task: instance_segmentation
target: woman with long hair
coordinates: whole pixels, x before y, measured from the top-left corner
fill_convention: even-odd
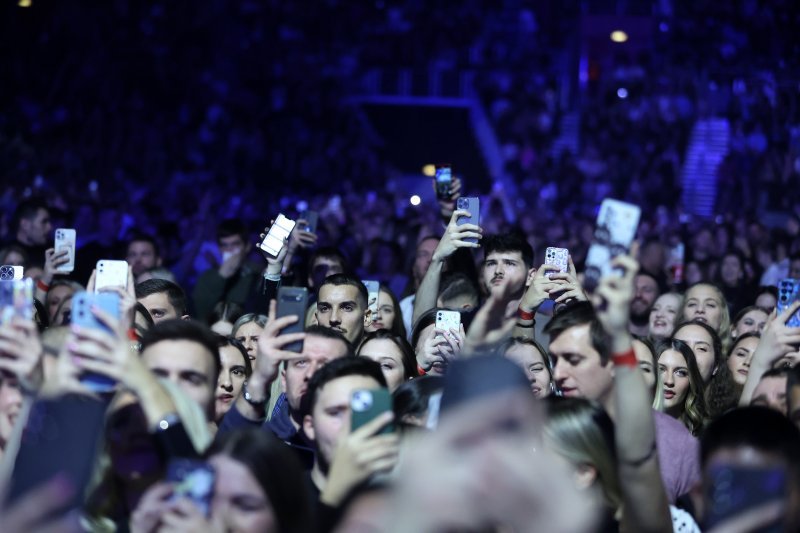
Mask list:
[[[661,344],[657,349],[659,370],[664,386],[664,411],[671,416],[681,421],[693,435],[697,435],[701,432],[707,421],[707,409],[705,401],[704,386],[693,351],[686,343],[676,339],[671,339]]]

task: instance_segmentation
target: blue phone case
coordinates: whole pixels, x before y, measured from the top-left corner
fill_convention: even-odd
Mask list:
[[[86,292],[81,292],[74,295],[71,305],[71,322],[82,327],[107,331],[111,331],[95,317],[91,310],[93,306],[96,306],[119,320],[119,296],[115,293],[105,292],[93,294]],[[95,392],[111,392],[117,383],[111,378],[95,373],[87,372],[81,375],[81,383],[89,389]]]

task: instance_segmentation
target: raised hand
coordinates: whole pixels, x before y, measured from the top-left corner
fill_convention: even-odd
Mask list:
[[[466,241],[467,238],[475,238],[479,240],[482,238],[482,229],[478,226],[474,224],[457,225],[457,220],[461,217],[468,217],[472,215],[466,210],[456,210],[452,216],[446,230],[433,254],[432,261],[442,262],[453,254],[460,248],[478,248],[480,244]]]
[[[15,375],[22,389],[30,393],[38,391],[42,384],[43,380],[42,360],[43,356],[43,349],[36,324],[32,320],[15,317],[11,322],[0,326],[0,369]]]

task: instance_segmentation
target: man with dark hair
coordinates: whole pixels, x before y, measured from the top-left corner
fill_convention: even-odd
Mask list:
[[[390,410],[354,431],[350,429],[350,406],[353,393],[358,390],[372,390],[386,387],[386,382],[379,364],[362,357],[344,357],[331,362],[324,366],[313,375],[303,402],[303,429],[315,446],[316,452],[311,478],[314,487],[319,493],[319,502],[329,508],[337,508],[352,489],[375,475],[391,471],[398,464],[399,440],[397,433],[378,434],[394,417]]]
[[[172,319],[188,319],[186,297],[182,288],[175,283],[162,279],[150,279],[135,285],[136,300],[147,309],[155,323]]]
[[[145,234],[138,234],[128,241],[126,249],[126,260],[131,267],[134,276],[138,276],[147,270],[152,268],[161,266],[162,262],[162,258],[160,257],[158,244],[153,237]]]
[[[767,407],[788,416],[787,401],[787,384],[790,367],[768,369],[761,377],[752,394],[750,405]]]
[[[747,494],[747,499],[732,498],[706,502],[701,508],[705,511],[700,523],[719,531],[744,530],[739,527],[729,528],[723,527],[726,522],[708,523],[712,509],[721,514],[729,514],[732,521],[744,518],[744,514],[758,513],[760,508],[781,503],[780,513],[765,517],[759,522],[754,522],[746,531],[798,531],[800,527],[800,507],[796,503],[800,493],[800,431],[785,416],[766,407],[753,406],[735,409],[726,413],[712,423],[704,430],[701,440],[701,455],[704,495],[713,497],[723,490],[721,496]],[[769,479],[758,486],[762,494],[752,493],[759,479]],[[761,505],[749,506],[749,501],[759,501]]]
[[[193,291],[194,310],[199,320],[206,320],[212,312],[217,303],[223,301],[236,303],[244,307],[259,281],[261,268],[245,261],[253,246],[249,241],[247,229],[241,221],[236,219],[222,220],[217,229],[217,243],[222,257],[222,261],[219,267],[207,270],[200,275]]]
[[[442,278],[441,289],[437,301],[437,307],[463,311],[470,311],[476,309],[480,303],[480,296],[478,288],[474,282],[464,274],[460,272],[456,272]]]
[[[660,289],[658,280],[652,275],[646,271],[640,270],[636,275],[634,279],[635,289],[634,299],[631,303],[630,322],[629,329],[631,333],[638,336],[645,337],[649,334],[649,317],[651,308],[660,294]]]
[[[553,365],[553,380],[563,396],[585,398],[599,402],[613,419],[616,411],[614,404],[614,367],[610,360],[611,351],[610,340],[596,316],[595,310],[589,302],[580,301],[568,304],[558,311],[545,328],[545,333],[550,335],[549,351]],[[672,502],[690,490],[699,478],[699,467],[696,455],[697,441],[679,421],[663,413],[654,411],[657,446],[662,478]]]
[[[338,248],[332,247],[320,247],[311,254],[308,264],[307,287],[311,290],[315,290],[319,288],[327,277],[336,274],[342,274],[348,271],[346,258]]]
[[[348,274],[336,274],[326,278],[319,289],[316,316],[319,325],[339,331],[351,344],[357,345],[364,332],[364,328],[370,323],[371,315],[368,305],[368,291],[361,280]]]
[[[500,294],[504,291],[509,301],[521,298],[524,292],[527,279],[532,267],[533,259],[533,249],[522,234],[514,232],[490,236],[483,239],[484,256],[482,276],[482,282],[487,294],[495,293]]]
[[[15,233],[15,240],[11,243],[17,245],[23,249],[27,255],[29,263],[41,264],[45,259],[45,251],[48,247],[52,229],[52,225],[48,206],[41,199],[29,199],[21,202],[15,210],[12,221],[12,226]]]
[[[146,367],[157,376],[172,381],[197,403],[210,421],[214,418],[215,393],[221,365],[216,335],[200,323],[189,320],[168,320],[158,324],[147,330],[142,340],[141,358]]]

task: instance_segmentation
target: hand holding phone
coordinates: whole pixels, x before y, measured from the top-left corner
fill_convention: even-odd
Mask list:
[[[476,226],[480,226],[480,200],[476,197],[459,197],[456,206],[457,210],[464,210],[469,212],[470,216],[462,216],[458,218],[456,222],[457,226],[462,226],[468,224],[473,224]],[[466,242],[477,244],[479,238],[472,236],[462,239]]]
[[[362,280],[368,292],[368,308],[371,314],[371,320],[374,321],[377,319],[378,311],[378,301],[380,286],[379,282],[375,280]]]
[[[86,292],[79,292],[74,295],[71,302],[71,323],[84,328],[115,334],[109,326],[98,320],[92,309],[96,307],[118,320],[120,319],[120,296],[113,292],[92,293]],[[109,376],[92,372],[83,372],[80,379],[81,384],[93,392],[113,392],[117,382]]]
[[[548,278],[553,272],[568,273],[569,255],[569,249],[553,247],[549,247],[546,249],[545,260],[545,264],[557,267],[557,270],[550,270],[545,274]]]
[[[777,314],[782,313],[800,299],[800,280],[789,278],[781,280],[778,285]],[[796,328],[800,327],[800,309],[790,316],[786,323],[787,326]]]
[[[166,480],[173,484],[172,502],[183,498],[190,499],[206,517],[210,516],[212,498],[213,498],[216,473],[212,466],[205,462],[191,459],[179,458],[170,461],[167,470]]]

